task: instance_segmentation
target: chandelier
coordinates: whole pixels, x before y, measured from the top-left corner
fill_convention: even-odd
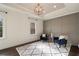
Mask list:
[[[38,3],[36,7],[34,9],[35,14],[39,15],[43,14],[44,9],[43,8],[39,3]]]

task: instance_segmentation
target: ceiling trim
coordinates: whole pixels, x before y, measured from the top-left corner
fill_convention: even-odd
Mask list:
[[[38,16],[27,11],[26,12],[15,8],[7,6],[3,4],[0,4],[0,6],[4,8],[9,12],[8,10],[11,10],[16,11],[20,13],[26,14],[26,15],[35,17],[40,19],[42,18]]]
[[[17,8],[12,7],[4,4],[0,4],[0,6],[6,8],[6,9],[10,9],[18,12],[23,13],[27,15],[29,15],[33,17],[36,17],[40,19],[47,20],[59,17],[67,15],[74,13],[75,13],[79,12],[79,3],[65,3],[65,7],[61,9],[55,11],[47,14],[43,16],[41,16],[43,15],[39,16],[30,12],[29,12],[28,8],[27,11],[23,11]]]
[[[75,13],[79,12],[79,4],[74,3],[76,4],[72,3],[74,4],[70,3],[65,3],[65,8],[61,9],[55,11],[45,15],[43,18],[45,20],[47,20],[59,17],[67,15],[74,13]]]

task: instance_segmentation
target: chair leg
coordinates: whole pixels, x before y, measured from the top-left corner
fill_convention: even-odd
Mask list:
[[[61,48],[61,45],[59,45],[59,48]]]
[[[66,48],[66,43],[65,46]]]

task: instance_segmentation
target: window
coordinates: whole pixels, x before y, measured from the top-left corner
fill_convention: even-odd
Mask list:
[[[31,23],[30,26],[30,30],[31,34],[35,34],[35,23]]]
[[[3,36],[3,20],[1,16],[0,18],[0,38],[4,37]]]

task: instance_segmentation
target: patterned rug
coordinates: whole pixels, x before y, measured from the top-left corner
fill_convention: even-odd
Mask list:
[[[66,47],[62,46],[59,48],[59,45],[55,43],[43,42],[44,41],[40,41],[36,42],[29,44],[19,47],[16,48],[16,49],[18,52],[20,56],[68,56],[70,50],[71,44],[67,44],[67,46]]]

